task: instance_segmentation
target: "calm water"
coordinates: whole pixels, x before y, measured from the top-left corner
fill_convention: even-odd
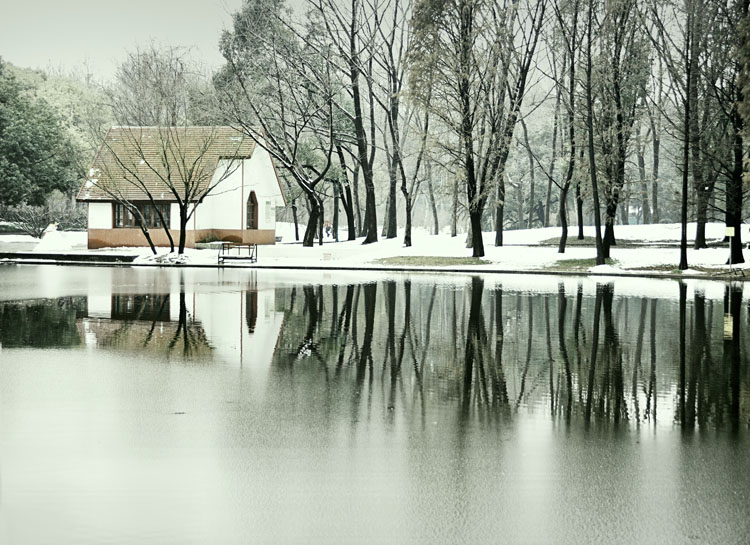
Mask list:
[[[745,544],[750,542],[750,377],[747,367],[750,319],[742,284],[633,280],[608,282],[556,277],[363,274],[308,272],[126,269],[70,267],[0,266],[0,544],[481,543]]]

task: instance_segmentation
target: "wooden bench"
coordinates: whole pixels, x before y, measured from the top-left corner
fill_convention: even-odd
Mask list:
[[[253,262],[257,262],[257,246],[253,243],[243,243],[223,242],[218,255],[218,263],[222,264],[227,260],[243,260]]]

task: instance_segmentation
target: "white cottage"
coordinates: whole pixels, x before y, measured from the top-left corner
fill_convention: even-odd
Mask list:
[[[88,248],[147,245],[140,223],[146,226],[155,246],[169,246],[169,241],[162,223],[169,225],[170,233],[176,244],[179,238],[180,215],[175,192],[189,202],[192,213],[186,231],[186,247],[194,247],[196,242],[226,241],[274,245],[276,208],[286,205],[281,184],[271,156],[250,138],[230,127],[114,127],[108,131],[89,171],[89,175],[78,193],[77,200],[88,203]]]

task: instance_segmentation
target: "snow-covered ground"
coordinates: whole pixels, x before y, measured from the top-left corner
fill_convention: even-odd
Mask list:
[[[326,237],[323,245],[306,248],[295,242],[292,224],[279,224],[277,232],[283,239],[276,245],[258,247],[258,266],[370,268],[388,266],[379,261],[385,258],[430,256],[435,257],[470,257],[472,251],[466,248],[466,233],[455,237],[445,234],[434,236],[422,229],[415,229],[411,248],[403,247],[403,232],[395,239],[380,239],[379,243],[363,245],[361,239],[336,243]],[[563,270],[575,267],[579,271],[580,265],[572,265],[565,260],[591,259],[596,256],[593,248],[569,245],[564,254],[558,254],[556,245],[540,245],[541,242],[560,237],[560,227],[505,231],[503,247],[494,247],[494,232],[484,233],[485,251],[484,263],[435,267],[448,270],[535,271],[548,269]],[[676,268],[679,261],[678,243],[680,235],[680,224],[659,224],[655,225],[617,225],[616,235],[620,241],[640,241],[636,246],[611,248],[613,264],[588,268],[591,272],[609,274],[667,272]],[[23,242],[33,246],[33,251],[48,253],[86,253],[86,232],[51,232],[38,242],[23,235],[0,235],[0,251],[14,251],[11,247]],[[185,257],[177,260],[162,248],[155,259],[147,247],[139,248],[114,248],[95,252],[137,254],[136,263],[165,263],[176,262],[205,265],[217,263],[217,251],[187,249]],[[726,244],[721,247],[698,250],[688,249],[689,266],[716,272],[727,269],[728,249]],[[718,242],[723,238],[725,227],[722,223],[707,224],[707,238],[710,244]],[[586,227],[583,233],[588,237],[594,235],[593,227]],[[574,243],[577,230],[569,231],[569,242]],[[688,229],[689,239],[695,233],[695,224],[691,224]],[[242,262],[233,262],[226,266],[243,266]],[[700,273],[692,268],[689,272]]]

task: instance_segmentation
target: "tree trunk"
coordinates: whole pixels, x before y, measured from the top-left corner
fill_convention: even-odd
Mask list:
[[[732,112],[732,119],[734,127],[733,146],[733,166],[731,176],[727,182],[726,195],[726,227],[734,227],[734,235],[731,239],[730,262],[736,264],[745,262],[742,249],[742,238],[741,234],[742,220],[742,210],[743,168],[744,145],[742,133],[743,128],[743,122],[736,109],[736,102]]]
[[[365,224],[367,233],[363,245],[378,241],[376,202],[371,158],[368,155],[368,143],[365,129],[359,78],[361,70],[360,65],[357,40],[360,24],[356,5],[354,2],[351,17],[351,24],[349,28],[349,73],[354,111],[354,123],[359,164],[362,170],[364,181],[366,197],[365,201]],[[374,142],[370,142],[373,147]]]
[[[386,221],[384,227],[385,237],[389,239],[397,237],[397,206],[396,202],[397,186],[398,181],[397,176],[397,159],[395,149],[393,156],[388,158],[389,169],[389,195],[386,208]]]
[[[153,254],[156,255],[157,251],[153,242],[150,236],[150,234],[147,228],[145,228],[141,222],[138,222],[138,225],[147,241],[148,244]]]
[[[535,205],[534,198],[535,200],[535,168],[534,157],[529,143],[527,127],[525,121],[521,118],[521,124],[523,132],[524,140],[527,151],[529,165],[530,181],[528,211],[528,218],[526,227],[530,230],[533,226],[533,217]],[[553,150],[554,148],[554,135],[553,136]],[[522,224],[520,228],[524,228]],[[554,130],[556,131],[556,126]]]
[[[689,160],[691,115],[692,101],[691,93],[692,87],[689,83],[691,77],[691,73],[694,67],[693,62],[694,60],[691,49],[685,51],[686,63],[686,90],[684,102],[684,119],[683,152],[681,200],[681,233],[679,269],[684,270],[688,269],[687,252],[687,223],[688,201],[688,180]],[[692,15],[688,11],[687,32],[686,40],[688,44],[692,44]]]
[[[504,177],[501,177],[498,181],[498,190],[496,208],[496,219],[495,230],[496,228],[495,246],[499,247],[503,246],[503,232],[504,214],[505,192],[505,186]]]
[[[404,190],[405,207],[406,211],[405,226],[404,242],[404,246],[411,247],[412,243],[412,207],[411,196]]]
[[[599,199],[595,155],[593,121],[592,77],[592,56],[591,45],[592,47],[593,2],[589,2],[588,10],[587,49],[586,90],[587,117],[588,145],[589,164],[592,187],[594,206],[595,234],[596,238],[596,264],[601,265],[605,263],[601,232],[600,203]]]
[[[707,211],[710,192],[706,191],[703,187],[696,187],[696,233],[693,248],[697,250],[707,248],[706,235]]]
[[[567,202],[567,197],[574,174],[576,155],[575,126],[575,93],[576,81],[575,77],[576,59],[576,43],[578,16],[578,1],[574,5],[572,31],[569,40],[568,55],[570,63],[568,73],[569,78],[568,99],[567,125],[570,150],[567,169],[564,181],[560,188],[560,197],[558,205],[558,215],[562,230],[557,253],[564,253],[566,248],[568,233]],[[576,182],[576,192],[580,197],[580,182]]]
[[[621,201],[620,212],[620,220],[622,225],[629,225],[629,199],[627,196]]]
[[[324,206],[322,200],[316,196],[316,199],[318,203],[319,208],[318,223],[317,228],[318,226],[318,237],[319,245],[323,246],[324,236],[324,217],[325,215],[324,210]]]
[[[187,208],[189,205],[188,201],[179,203],[180,223],[180,229],[178,250],[178,254],[182,255],[184,252],[186,244],[187,227],[188,219]]]
[[[456,237],[457,235],[458,206],[458,178],[454,176],[454,183],[452,199],[451,231],[451,237]]]
[[[576,181],[576,194],[575,198],[576,202],[577,226],[578,224],[577,240],[584,240],[584,227],[585,219],[584,221],[583,198],[580,186],[580,181]],[[581,151],[583,152],[583,148]]]
[[[386,219],[389,217],[390,213],[390,199],[386,201],[385,207],[385,211],[384,215]],[[388,224],[387,221],[382,225],[381,232],[381,237],[386,237],[388,228]]]
[[[439,234],[439,230],[438,213],[434,193],[432,178],[431,160],[426,159],[425,164],[429,200],[434,222],[433,231],[434,236]]]
[[[363,226],[359,193],[359,176],[360,168],[359,164],[355,162],[353,173],[353,186],[354,208],[356,212],[356,232],[362,235]]]
[[[340,241],[339,240],[339,235],[338,231],[339,227],[339,211],[340,189],[338,181],[334,181],[333,185],[334,189],[334,209],[332,229],[333,231],[333,237],[336,242]]]
[[[649,203],[648,186],[646,176],[644,150],[640,137],[640,128],[636,136],[636,149],[639,178],[641,189],[642,224],[651,224],[651,212]]]
[[[565,253],[568,234],[567,201],[567,194],[569,190],[569,184],[564,184],[560,189],[559,205],[558,210],[559,219],[561,226],[561,235],[558,248],[558,253]]]
[[[295,236],[295,240],[299,242],[299,233],[298,216],[297,212],[296,199],[291,200],[291,206],[294,226]]]
[[[694,111],[690,118],[689,136],[691,167],[693,178],[693,188],[695,195],[696,236],[694,242],[694,249],[700,249],[707,248],[705,232],[707,217],[707,209],[710,193],[708,184],[704,181],[701,147],[701,129],[699,125],[698,111]],[[690,90],[689,94],[697,108],[699,75],[696,63],[691,71],[688,83]],[[693,42],[690,53],[691,57],[698,54],[698,38],[700,31],[698,26],[693,37]]]
[[[344,177],[343,192],[341,182],[337,182],[338,194],[342,202],[347,219],[347,223],[348,235],[347,240],[356,240],[356,234],[354,212],[354,202],[352,196],[351,188],[348,182],[348,171],[342,145],[338,144],[336,145],[339,162]],[[338,231],[336,240],[338,241]]]
[[[559,106],[561,99],[561,93],[559,85],[556,95],[555,111],[553,125],[552,150],[552,154],[550,163],[545,203],[544,227],[549,227],[550,220],[551,196],[554,170],[556,158],[558,129],[559,123]]]
[[[605,209],[605,229],[603,243],[603,254],[605,259],[610,258],[610,247],[616,245],[616,240],[614,232],[614,226],[616,219],[618,200],[617,192],[613,195],[607,197],[607,203]]]
[[[317,196],[313,193],[306,193],[308,202],[309,214],[308,222],[306,228],[303,239],[303,247],[313,247],[315,235],[319,227],[320,223],[321,212]]]

